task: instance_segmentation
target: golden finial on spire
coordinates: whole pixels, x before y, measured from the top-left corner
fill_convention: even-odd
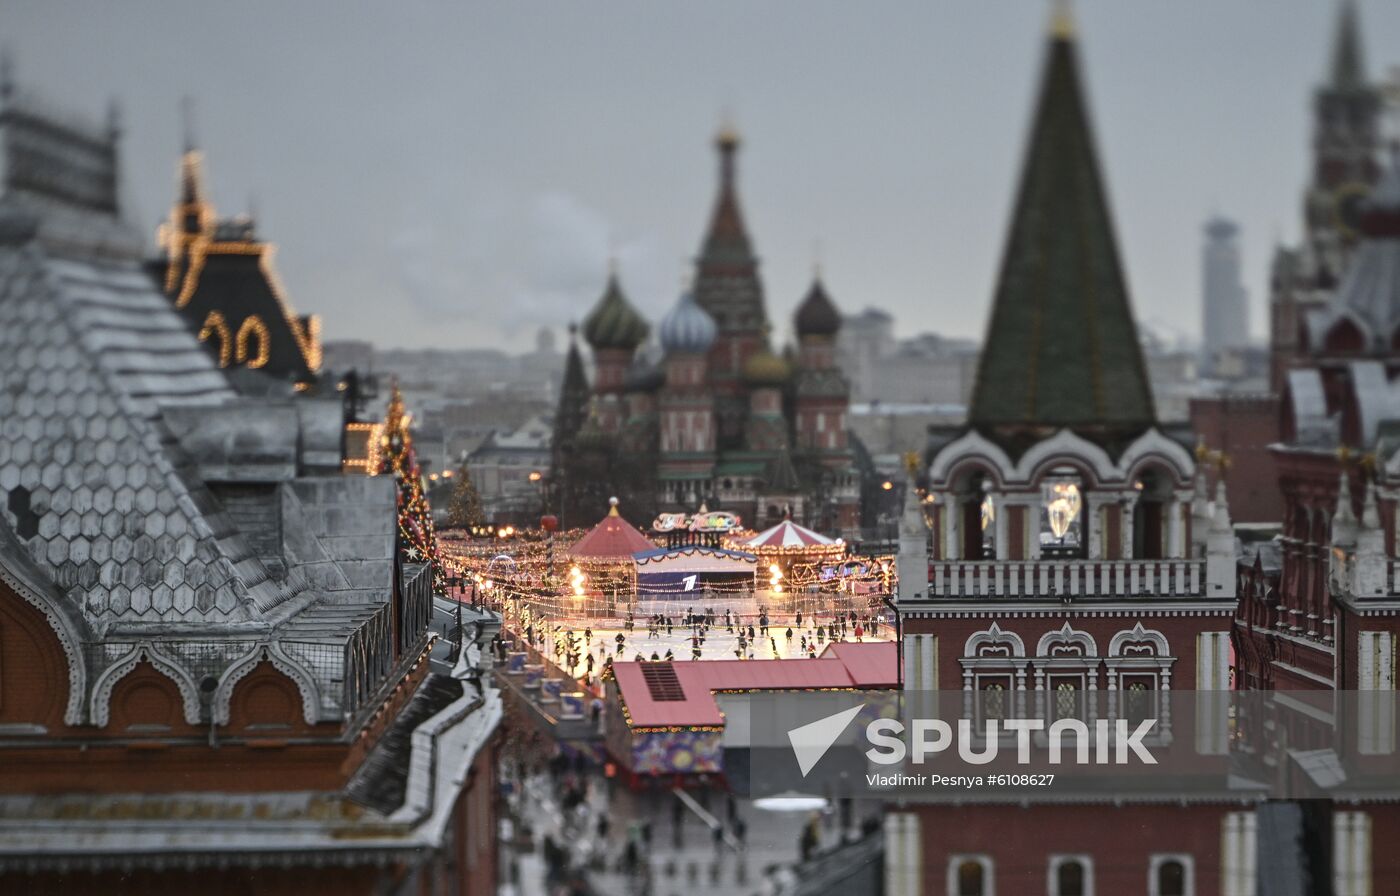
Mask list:
[[[716,143],[722,147],[736,147],[740,140],[740,135],[733,121],[732,114],[726,109],[721,118],[721,123],[716,136]]]
[[[1071,39],[1075,33],[1075,27],[1072,7],[1070,0],[1052,0],[1052,10],[1050,22],[1050,35],[1057,39]]]
[[[903,456],[903,462],[906,469],[910,476],[918,476],[920,469],[920,454],[916,451],[906,451]]]

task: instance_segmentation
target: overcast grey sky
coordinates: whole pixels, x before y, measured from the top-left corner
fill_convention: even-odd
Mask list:
[[[242,213],[254,196],[262,234],[279,245],[279,267],[298,311],[322,314],[325,338],[370,338],[380,345],[528,345],[537,326],[581,318],[601,291],[609,250],[619,253],[625,291],[653,320],[671,305],[707,221],[717,172],[710,138],[726,111],[745,137],[739,172],[744,211],[762,263],[769,310],[783,336],[819,253],[832,297],[847,311],[874,304],[893,311],[899,331],[981,336],[1041,61],[1047,5],[1039,0],[912,0],[908,2],[409,2],[387,3],[2,0],[0,32],[24,88],[97,117],[114,94],[125,111],[124,167],[129,215],[149,237],[170,203],[181,140],[180,97],[192,95],[212,192],[221,214]],[[1137,317],[1165,334],[1199,335],[1200,224],[1215,209],[1242,223],[1253,332],[1264,333],[1264,281],[1271,243],[1296,238],[1308,165],[1310,91],[1326,70],[1336,12],[1333,0],[1082,0],[1076,5],[1089,93]],[[1400,2],[1361,2],[1368,70],[1377,78],[1400,58]]]

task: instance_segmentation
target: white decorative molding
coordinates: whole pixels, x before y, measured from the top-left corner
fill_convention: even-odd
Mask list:
[[[929,466],[928,473],[930,481],[936,483],[946,483],[949,473],[956,464],[974,457],[991,467],[1003,482],[1014,478],[1014,464],[1002,448],[975,431],[970,431],[937,451]]]
[[[1036,652],[1037,657],[1051,657],[1050,649],[1056,644],[1076,644],[1083,647],[1083,657],[1095,657],[1099,655],[1095,640],[1088,632],[1075,629],[1066,621],[1061,629],[1048,632],[1039,640]]]
[[[215,690],[211,708],[215,724],[229,725],[232,693],[237,684],[255,669],[258,664],[266,659],[276,669],[295,683],[301,697],[304,719],[308,725],[315,725],[319,719],[319,691],[307,670],[298,662],[289,656],[275,643],[264,643],[256,646],[225,669]]]
[[[1123,472],[1125,480],[1132,481],[1136,479],[1141,467],[1154,460],[1164,463],[1175,471],[1178,481],[1190,483],[1195,474],[1196,467],[1193,455],[1180,443],[1170,438],[1154,427],[1146,431],[1130,444],[1120,457],[1118,465]]]
[[[300,662],[285,652],[280,644],[272,643],[269,648],[269,656],[273,666],[296,683],[302,699],[304,718],[308,725],[315,725],[320,719],[320,691],[310,671]]]
[[[211,703],[211,711],[214,722],[219,725],[228,725],[230,716],[230,703],[232,692],[237,683],[249,674],[264,658],[266,651],[266,645],[256,645],[246,654],[236,660],[225,669],[218,682]]]
[[[1108,656],[1113,657],[1123,656],[1122,650],[1126,644],[1134,642],[1148,642],[1154,645],[1157,657],[1167,657],[1171,656],[1169,644],[1166,637],[1159,631],[1144,628],[1140,621],[1130,630],[1123,630],[1114,635],[1110,642]]]
[[[1050,437],[1034,444],[1022,456],[1015,469],[1015,479],[1032,484],[1041,473],[1041,468],[1066,463],[1082,467],[1088,466],[1096,482],[1088,485],[1092,487],[1100,487],[1121,478],[1121,472],[1104,449],[1069,430],[1063,428]]]
[[[82,639],[69,620],[46,594],[30,586],[4,566],[0,564],[0,578],[22,599],[41,612],[58,639],[67,663],[69,692],[64,714],[64,723],[72,727],[83,723],[83,709],[87,694],[87,666],[81,649]]]
[[[946,489],[965,465],[972,464],[986,468],[995,474],[1000,488],[1013,484],[1030,485],[1056,464],[1071,464],[1090,473],[1095,482],[1085,484],[1092,489],[1110,488],[1116,485],[1130,486],[1143,466],[1156,462],[1170,470],[1178,483],[1189,483],[1195,474],[1195,461],[1190,451],[1155,427],[1149,429],[1132,442],[1115,462],[1103,448],[1068,429],[1060,429],[1053,435],[1034,444],[1015,462],[996,444],[975,431],[968,432],[938,450],[928,467],[928,476],[935,489]]]
[[[978,650],[982,647],[994,644],[1010,644],[1012,657],[1026,657],[1024,641],[1016,633],[1003,631],[995,621],[987,630],[975,633],[969,637],[965,645],[964,657],[971,658],[979,656]]]
[[[89,716],[93,724],[99,727],[107,726],[110,715],[110,700],[114,687],[142,661],[148,661],[175,683],[181,694],[185,721],[193,726],[200,723],[200,704],[197,685],[186,671],[149,641],[136,642],[131,651],[103,672],[95,683],[90,703]]]

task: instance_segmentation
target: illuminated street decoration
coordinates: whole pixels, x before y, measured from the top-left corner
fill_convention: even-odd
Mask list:
[[[1081,498],[1078,486],[1072,482],[1055,482],[1046,484],[1046,511],[1051,530],[1057,539],[1063,539],[1079,515],[1081,507]]]
[[[667,533],[685,531],[702,534],[727,533],[738,530],[741,525],[740,517],[733,513],[722,511],[710,511],[703,509],[692,515],[681,513],[664,513],[657,516],[652,525],[653,531],[660,533]]]
[[[397,483],[399,544],[405,558],[411,562],[430,563],[433,569],[434,590],[443,594],[446,586],[440,552],[420,468],[412,442],[410,427],[413,416],[405,410],[401,393],[394,382],[391,398],[380,435],[380,474],[393,476]]]

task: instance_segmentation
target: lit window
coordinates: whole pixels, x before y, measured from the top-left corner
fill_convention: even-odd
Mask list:
[[[1083,555],[1084,535],[1083,492],[1078,478],[1072,470],[1057,470],[1041,483],[1042,501],[1039,538],[1042,555],[1048,557],[1077,557]]]

